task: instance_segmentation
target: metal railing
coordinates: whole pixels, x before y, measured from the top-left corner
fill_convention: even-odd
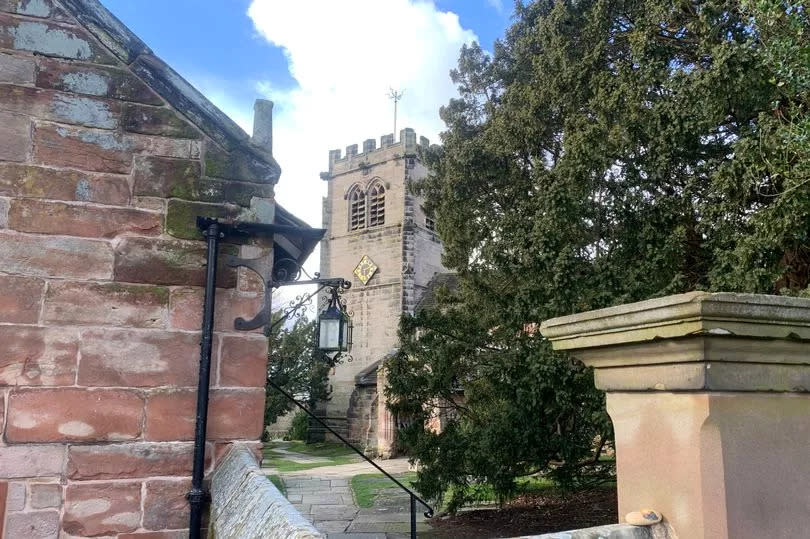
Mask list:
[[[344,444],[350,448],[395,484],[409,495],[410,503],[410,538],[416,539],[416,503],[417,501],[428,510],[423,513],[426,518],[431,518],[434,513],[433,508],[410,489],[403,484],[376,463],[355,446],[338,433],[292,396],[271,380],[269,378],[266,382],[270,385],[321,425],[337,438]]]

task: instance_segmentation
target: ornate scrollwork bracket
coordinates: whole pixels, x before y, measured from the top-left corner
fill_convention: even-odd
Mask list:
[[[272,262],[272,254],[253,259],[247,259],[231,256],[226,259],[226,264],[230,267],[244,267],[249,269],[260,276],[265,284],[265,296],[264,303],[260,311],[252,318],[248,320],[240,317],[233,322],[236,330],[247,331],[270,325],[272,313],[272,293],[274,289],[284,286],[313,284],[318,286],[318,290],[311,294],[298,298],[282,319],[286,319],[289,315],[302,306],[314,296],[327,287],[337,290],[345,290],[351,287],[351,282],[341,278],[322,278],[316,273],[314,277],[310,276],[297,261],[287,258]],[[310,278],[305,280],[300,280],[302,274]]]

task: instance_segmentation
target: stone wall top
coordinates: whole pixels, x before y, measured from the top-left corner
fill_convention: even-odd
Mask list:
[[[666,523],[661,523],[651,526],[635,526],[627,524],[619,524],[602,526],[531,536],[520,537],[520,539],[678,539],[671,527]]]
[[[697,335],[733,335],[743,337],[793,339],[810,339],[810,299],[780,296],[725,293],[691,292],[550,319],[541,324],[541,333],[553,343],[555,349],[568,350]]]
[[[211,520],[209,526],[209,537],[238,537],[244,539],[271,539],[280,538],[312,539],[323,538],[322,534],[294,508],[272,483],[262,473],[249,449],[241,445],[235,445],[215,471],[211,481]]]
[[[399,141],[395,143],[394,134],[381,135],[380,140],[380,147],[378,148],[375,138],[367,139],[362,143],[362,151],[358,151],[359,147],[355,144],[347,146],[345,156],[340,149],[329,150],[329,173],[322,174],[322,179],[329,179],[329,175],[334,172],[345,172],[351,169],[363,166],[378,164],[386,161],[396,155],[401,157],[415,155],[418,146],[425,148],[429,146],[430,142],[425,136],[419,136],[417,145],[417,137],[413,128],[405,128],[400,131]]]

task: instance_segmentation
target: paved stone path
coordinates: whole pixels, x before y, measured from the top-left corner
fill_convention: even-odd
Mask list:
[[[349,484],[352,477],[359,474],[379,472],[366,462],[320,467],[302,471],[279,474],[284,482],[290,502],[322,532],[330,539],[397,539],[409,537],[410,523],[409,496],[393,484],[393,488],[383,490],[375,502],[375,508],[360,509],[354,502]],[[390,459],[378,463],[391,474],[400,474],[409,471],[408,459]],[[422,532],[430,528],[422,514],[422,509],[417,507],[417,531]],[[266,473],[278,473],[275,469],[265,468]]]
[[[289,445],[278,444],[272,447],[273,452],[287,460],[297,463],[307,464],[316,463],[330,462],[330,458],[313,456],[299,453],[288,450]]]

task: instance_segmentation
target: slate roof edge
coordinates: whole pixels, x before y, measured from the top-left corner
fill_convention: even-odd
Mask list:
[[[243,151],[267,164],[270,170],[265,182],[276,183],[281,173],[280,167],[270,152],[251,142],[251,137],[229,117],[165,62],[154,54],[144,42],[97,0],[59,0],[61,4],[83,27],[100,41],[113,54],[124,63],[153,90],[220,146],[229,151]]]
[[[276,211],[274,219],[274,223],[279,224],[289,224],[303,228],[311,229],[312,227],[302,219],[296,216],[277,202],[275,204]],[[311,255],[315,248],[321,240],[321,238],[307,238],[303,240],[303,247],[301,256],[299,256],[298,262],[302,264]]]

